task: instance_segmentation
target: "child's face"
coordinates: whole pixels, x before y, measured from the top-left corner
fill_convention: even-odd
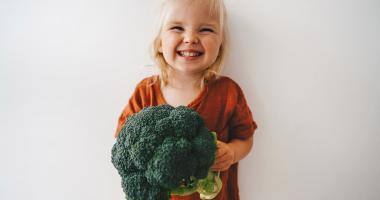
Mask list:
[[[191,3],[186,0],[179,1],[173,1],[166,9],[167,13],[163,26],[161,37],[161,45],[159,51],[162,52],[167,63],[177,72],[189,74],[198,74],[214,63],[218,55],[222,39],[221,32],[221,28],[219,24],[219,16],[209,16],[209,7],[207,1],[194,1]]]

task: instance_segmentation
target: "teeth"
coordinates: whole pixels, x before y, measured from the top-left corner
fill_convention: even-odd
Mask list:
[[[189,57],[193,57],[198,56],[201,54],[199,52],[195,52],[181,51],[180,54],[182,56]]]

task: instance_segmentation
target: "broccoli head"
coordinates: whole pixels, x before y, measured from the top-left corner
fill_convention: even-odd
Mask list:
[[[170,198],[170,194],[189,194],[198,190],[198,183],[205,183],[199,180],[208,178],[210,168],[214,161],[216,150],[216,136],[206,128],[203,120],[197,112],[185,106],[174,107],[166,105],[147,107],[127,118],[125,123],[118,135],[116,142],[112,148],[112,163],[118,171],[122,179],[122,186],[128,200],[166,200]]]

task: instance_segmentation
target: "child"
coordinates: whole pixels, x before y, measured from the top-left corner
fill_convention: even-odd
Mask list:
[[[222,200],[239,200],[239,195],[237,182],[238,162],[248,154],[253,144],[253,133],[257,127],[242,91],[236,82],[227,77],[219,75],[226,56],[228,45],[226,13],[222,0],[164,0],[162,10],[160,28],[153,44],[153,56],[161,73],[158,75],[145,78],[139,83],[119,118],[118,126],[115,135],[117,136],[126,119],[130,115],[139,111],[144,107],[165,104],[169,104],[173,106],[185,105],[197,111],[203,118],[207,127],[212,131],[216,132],[218,139],[216,160],[211,169],[215,171],[221,171],[221,176],[223,187],[221,191],[215,199]],[[199,199],[199,193],[184,197],[172,196],[171,199],[188,199],[194,200]]]

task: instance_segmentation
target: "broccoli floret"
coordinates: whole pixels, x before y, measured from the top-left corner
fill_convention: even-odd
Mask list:
[[[216,147],[216,136],[206,128],[203,120],[197,112],[184,106],[180,106],[175,108],[169,105],[161,105],[144,108],[139,112],[128,117],[117,138],[117,140],[112,149],[112,162],[122,178],[122,186],[128,200],[168,200],[171,193],[181,195],[190,194],[198,190],[202,192],[204,190],[199,190],[198,181],[207,177],[209,170],[215,159]]]
[[[151,186],[147,181],[145,177],[141,173],[137,172],[138,173],[133,173],[126,176],[122,178],[122,186],[126,195],[126,199],[140,200],[153,199],[168,199],[170,194],[168,191],[162,188],[155,186]]]
[[[208,171],[207,167],[212,165],[213,163],[215,158],[213,156],[215,153],[216,145],[215,141],[217,137],[212,134],[209,134],[209,132],[207,128],[203,127],[204,128],[201,128],[199,132],[200,132],[192,141],[193,151],[195,156],[205,158],[198,161],[198,167],[196,171],[195,177],[199,179],[203,178],[207,176]]]
[[[152,159],[148,166],[147,177],[152,183],[157,183],[163,187],[168,188],[176,188],[180,186],[181,180],[188,178],[194,174],[197,166],[197,160],[192,154],[192,145],[187,139],[183,138],[178,139],[174,137],[168,137],[162,144],[158,149],[156,154]]]
[[[197,135],[198,134],[198,130],[199,128],[204,126],[204,123],[202,119],[199,114],[195,112],[184,106],[180,106],[175,109],[171,111],[170,116],[171,119],[174,127],[174,131],[177,136],[180,137],[185,137],[189,139],[191,139]]]

